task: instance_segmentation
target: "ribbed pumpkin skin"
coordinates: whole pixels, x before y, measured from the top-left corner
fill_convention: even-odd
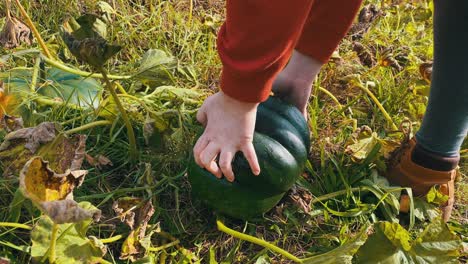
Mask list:
[[[310,146],[308,126],[302,114],[293,106],[283,102],[275,97],[271,97],[265,102],[260,104],[257,111],[257,118],[253,142],[262,172],[258,177],[253,175],[247,162],[241,153],[237,153],[232,165],[235,176],[235,181],[231,183],[224,179],[218,179],[212,174],[198,166],[192,157],[189,164],[188,174],[193,196],[204,201],[207,205],[224,214],[241,219],[251,219],[268,211],[278,203],[287,190],[291,188],[303,171],[307,157],[307,153]]]

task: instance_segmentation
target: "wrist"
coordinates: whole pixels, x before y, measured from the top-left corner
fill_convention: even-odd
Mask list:
[[[223,100],[223,101],[226,105],[227,106],[231,106],[240,109],[248,111],[256,110],[257,106],[258,108],[259,103],[255,103],[242,101],[232,97],[228,95],[221,90],[219,93]]]

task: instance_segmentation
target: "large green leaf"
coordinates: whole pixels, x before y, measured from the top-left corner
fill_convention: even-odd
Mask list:
[[[75,38],[79,40],[82,40],[86,38],[97,38],[99,37],[106,38],[107,34],[107,25],[98,16],[91,14],[84,14],[76,20],[80,27],[72,33]]]
[[[461,240],[449,230],[447,225],[441,219],[437,219],[426,227],[424,231],[414,240],[410,237],[410,233],[397,223],[383,222],[376,223],[374,226],[375,232],[359,250],[356,255],[357,263],[373,263],[389,264],[400,263],[417,264],[442,263],[446,264],[453,263],[458,263],[457,257],[462,246]]]
[[[177,62],[175,58],[167,53],[161,50],[155,49],[149,49],[143,56],[139,64],[138,70],[134,77],[139,80],[143,82],[143,83],[152,87],[159,87],[157,86],[172,84],[173,73],[177,66]]]
[[[66,72],[56,68],[47,68],[45,72],[45,79],[38,79],[38,83],[37,93],[55,100],[59,100],[83,107],[92,107],[96,108],[99,104],[102,87],[99,82],[92,78],[87,78],[74,74]],[[4,73],[0,73],[0,81],[3,81],[12,93],[19,95],[21,97],[31,93],[32,69],[15,68]]]
[[[307,264],[351,264],[352,262],[353,256],[365,242],[367,238],[367,228],[363,228],[359,234],[354,237],[351,241],[347,242],[341,246],[323,254],[304,259],[302,263]]]
[[[106,252],[106,247],[95,238],[86,236],[87,231],[93,220],[86,220],[77,223],[63,224],[59,225],[56,248],[56,260],[55,264],[76,264],[105,263],[109,263],[102,259]],[[31,253],[32,258],[39,262],[48,253],[50,245],[50,237],[53,225],[53,223],[49,217],[43,215],[38,221],[31,233],[31,238],[32,242]],[[90,210],[96,210],[98,209],[88,202],[83,202],[79,204],[83,209]]]

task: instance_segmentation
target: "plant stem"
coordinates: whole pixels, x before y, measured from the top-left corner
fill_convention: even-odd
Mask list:
[[[55,263],[56,257],[56,247],[57,237],[59,226],[59,225],[54,223],[52,229],[50,244],[49,259],[49,263],[51,264]]]
[[[6,20],[7,22],[10,18],[11,20],[11,13],[10,8],[11,10],[11,4],[10,0],[5,0],[6,8]]]
[[[104,243],[102,244],[111,243],[117,241],[123,238],[123,236],[121,235],[117,235],[109,238],[104,239],[100,239],[100,242]]]
[[[30,230],[32,230],[32,227],[24,224],[8,222],[0,222],[0,227],[11,227],[23,229]]]
[[[41,60],[40,57],[37,57],[35,63],[33,70],[31,82],[30,87],[30,91],[33,93],[37,92],[36,91],[37,81],[39,74]]]
[[[128,94],[119,82],[114,82],[117,88],[121,93],[126,95]]]
[[[69,135],[73,134],[86,130],[96,127],[101,126],[112,125],[113,122],[106,120],[98,120],[100,121],[96,121],[89,123],[88,123],[79,127],[74,128],[66,131],[65,134]]]
[[[367,85],[365,86],[360,83],[362,82],[357,82],[357,85],[361,90],[365,91],[378,107],[379,108],[386,119],[391,125],[393,130],[397,131],[398,129],[398,127],[397,127],[388,113],[380,102],[375,96],[368,88]]]
[[[34,98],[33,100],[40,104],[48,105],[53,106],[65,106],[72,109],[79,110],[83,110],[83,108],[73,104],[69,104],[62,102],[49,99],[42,97],[37,97],[39,98]]]
[[[71,68],[71,67],[65,65],[60,62],[46,57],[47,56],[41,55],[41,59],[45,61],[48,64],[63,71],[78,75],[85,77],[99,78],[101,79],[105,77],[101,74],[96,73],[92,73]],[[112,75],[107,75],[107,78],[115,80],[120,80],[129,79],[133,76],[128,75],[124,76]]]
[[[129,154],[131,162],[135,162],[137,157],[137,149],[135,136],[133,128],[131,123],[125,110],[116,93],[112,84],[107,76],[107,72],[102,66],[97,69],[101,72],[106,83],[106,86],[108,90],[113,98],[121,114],[126,127],[129,140]]]
[[[188,23],[189,21],[188,25],[191,26],[192,22],[193,10],[193,0],[189,0],[190,4],[189,2],[189,16]]]
[[[37,40],[41,48],[45,54],[47,58],[52,58],[52,56],[46,45],[39,32],[35,26],[31,19],[21,4],[19,0],[15,0],[16,3],[22,15],[25,19],[27,24],[30,28]]]
[[[301,263],[303,261],[290,253],[274,245],[273,245],[266,241],[237,231],[231,229],[225,226],[221,221],[217,220],[217,224],[218,230],[230,235],[236,238],[256,244],[264,247],[276,253],[280,254],[289,259],[296,262]]]
[[[180,241],[178,240],[174,240],[176,241],[173,241],[164,245],[157,247],[150,247],[149,246],[148,251],[154,252],[162,250],[176,245],[180,243]]]
[[[338,106],[340,110],[343,108],[343,107],[336,97],[329,91],[322,87],[319,87],[319,90],[329,96]]]

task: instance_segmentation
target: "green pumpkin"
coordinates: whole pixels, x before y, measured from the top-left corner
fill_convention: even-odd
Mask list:
[[[305,119],[297,108],[282,101],[278,98],[272,96],[266,101],[260,104],[257,111],[257,118],[253,142],[262,172],[258,177],[253,175],[247,161],[241,153],[237,153],[232,163],[235,179],[234,183],[228,182],[225,178],[219,179],[209,172],[199,167],[192,157],[189,164],[188,171],[189,180],[191,184],[193,196],[200,199],[215,210],[235,218],[244,219],[251,219],[261,215],[275,206],[296,181],[303,171],[307,158],[307,154],[310,146],[309,129]]]

